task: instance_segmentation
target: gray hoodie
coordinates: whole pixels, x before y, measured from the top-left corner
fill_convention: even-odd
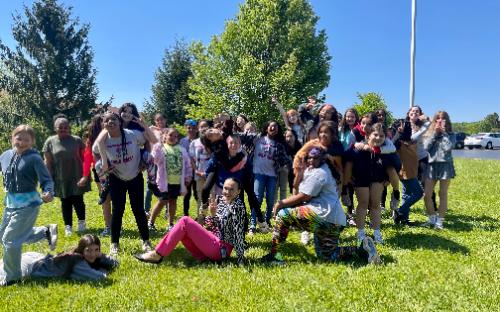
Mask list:
[[[3,153],[0,157],[0,170],[3,176],[3,183],[5,191],[11,193],[29,193],[37,190],[38,182],[39,180],[42,193],[48,192],[54,195],[54,186],[53,181],[38,151],[30,149],[19,155],[17,155],[17,149],[15,148]]]
[[[448,162],[453,162],[452,151],[453,147],[455,146],[456,140],[455,134],[449,134],[445,133],[439,137],[435,132],[425,139],[424,144],[424,148],[428,151],[429,163]]]

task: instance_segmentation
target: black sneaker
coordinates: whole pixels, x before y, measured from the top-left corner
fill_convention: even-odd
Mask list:
[[[54,250],[56,247],[58,239],[57,234],[57,224],[51,224],[47,226],[47,229],[45,233],[46,235],[46,239],[49,245],[50,250]]]
[[[395,225],[397,225],[401,223],[403,216],[401,213],[400,215],[398,211],[393,211],[393,220]]]
[[[156,234],[157,230],[155,226],[154,223],[148,222],[148,228],[150,232],[155,232]]]
[[[286,263],[284,262],[280,253],[274,255],[271,253],[268,254],[264,256],[260,259],[261,261],[262,262],[266,264],[285,265]]]
[[[161,199],[162,197],[163,199],[163,195],[162,193],[159,189],[157,185],[157,184],[149,182],[148,185],[148,189],[151,190],[156,197]]]
[[[104,187],[103,189],[102,187],[101,193],[100,193],[98,201],[98,205],[102,205],[107,200],[109,193],[109,187]]]
[[[409,221],[410,220],[404,220],[406,221],[401,221],[401,224],[409,227],[415,227],[418,226],[414,223]]]

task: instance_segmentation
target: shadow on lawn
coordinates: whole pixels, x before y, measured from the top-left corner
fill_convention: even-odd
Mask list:
[[[468,248],[448,239],[435,235],[426,234],[422,233],[399,233],[393,237],[386,239],[386,244],[391,245],[395,245],[401,248],[404,248],[412,250],[420,249],[439,250],[446,250],[453,253],[460,253],[465,255],[469,255],[469,248]]]
[[[444,221],[445,229],[456,232],[469,232],[475,229],[486,231],[494,231],[498,230],[499,226],[499,220],[485,215],[476,217],[467,215],[462,215],[446,214]]]
[[[22,281],[19,287],[49,287],[53,284],[64,285],[73,285],[77,286],[86,285],[90,285],[96,288],[101,288],[108,287],[113,285],[113,280],[107,279],[100,281],[87,281],[70,279],[58,278],[29,278]]]

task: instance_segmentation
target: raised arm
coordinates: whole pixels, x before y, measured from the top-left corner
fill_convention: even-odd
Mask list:
[[[274,96],[271,96],[271,99],[273,103],[277,106],[280,112],[283,117],[285,124],[287,128],[291,128],[291,126],[288,120],[287,114],[286,113],[282,106],[276,99]]]

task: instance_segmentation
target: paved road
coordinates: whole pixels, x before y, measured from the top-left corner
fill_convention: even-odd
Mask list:
[[[477,149],[469,150],[467,148],[460,150],[454,149],[452,153],[454,158],[459,158],[480,159],[485,159],[500,160],[500,149],[489,150],[481,149]]]

